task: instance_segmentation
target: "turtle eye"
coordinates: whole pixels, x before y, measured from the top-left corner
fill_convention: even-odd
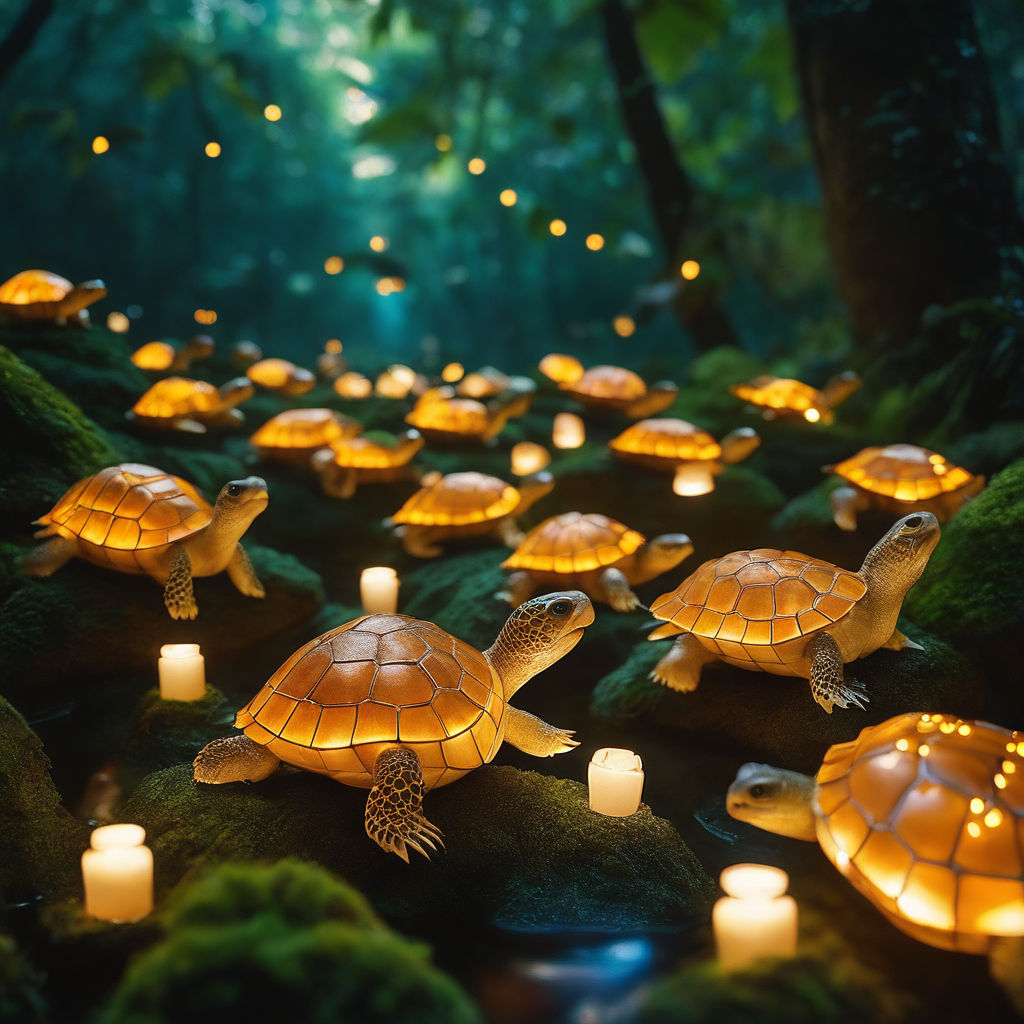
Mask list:
[[[762,783],[758,783],[751,786],[749,790],[749,795],[755,799],[761,799],[770,795],[770,787],[767,785]]]
[[[549,606],[549,609],[552,614],[559,616],[564,616],[569,614],[572,609],[572,602],[562,599],[556,601]]]
[[[241,484],[235,483],[230,483],[227,488],[227,492],[229,496],[236,497],[243,493],[244,488]]]
[[[922,516],[914,515],[907,519],[904,524],[904,529],[909,530],[916,530],[922,525],[923,521]]]

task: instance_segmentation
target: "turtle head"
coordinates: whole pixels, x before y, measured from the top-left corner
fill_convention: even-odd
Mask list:
[[[811,841],[816,840],[814,801],[816,786],[814,779],[802,774],[757,763],[745,763],[739,770],[727,793],[726,804],[728,812],[733,818],[780,835]]]
[[[641,583],[652,579],[673,568],[692,554],[694,549],[692,542],[687,535],[679,533],[658,535],[637,552],[634,572],[630,574],[630,583]]]
[[[68,294],[62,302],[62,311],[63,315],[69,316],[83,309],[107,295],[107,288],[103,280],[95,279],[77,284]]]
[[[862,381],[859,375],[852,371],[846,371],[833,376],[822,389],[822,398],[825,408],[830,411],[846,399],[861,386]]]
[[[742,427],[734,430],[721,439],[720,445],[722,452],[722,461],[728,464],[736,463],[745,459],[755,451],[761,444],[761,438],[753,428],[747,427]]]
[[[218,532],[225,531],[234,536],[236,543],[254,519],[266,509],[269,499],[266,481],[262,477],[251,476],[246,478],[230,481],[221,488],[214,506],[214,520]]]
[[[244,376],[239,376],[228,381],[217,390],[226,407],[233,407],[251,398],[254,393],[255,388],[251,380]]]
[[[582,637],[584,629],[594,621],[594,612],[590,599],[581,591],[564,591],[533,598],[519,605],[509,617],[495,642],[485,655],[501,679],[506,700],[524,683],[571,651]]]
[[[518,489],[520,493],[520,503],[516,509],[516,516],[524,511],[549,493],[554,487],[555,482],[551,473],[545,470],[541,470],[522,478],[518,485]]]
[[[885,592],[900,601],[919,578],[940,538],[940,529],[937,518],[930,512],[921,511],[910,514],[897,521],[867,555],[860,573],[872,591]]]

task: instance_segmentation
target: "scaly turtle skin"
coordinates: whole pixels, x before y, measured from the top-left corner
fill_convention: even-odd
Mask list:
[[[647,543],[642,535],[610,517],[594,513],[569,512],[549,518],[530,531],[501,567],[516,570],[508,578],[505,590],[500,595],[515,607],[526,600],[539,588],[554,585],[576,588],[622,612],[635,609],[641,603],[630,587],[647,581],[676,566],[693,552],[693,546],[688,536],[681,534],[660,535]]]
[[[352,497],[359,483],[392,482],[410,474],[408,463],[424,445],[424,440],[416,430],[408,430],[389,444],[365,436],[340,439],[331,443],[329,447],[314,454],[311,465],[319,473],[323,492],[329,496],[344,499]]]
[[[42,528],[34,536],[47,539],[21,560],[21,570],[35,577],[48,577],[75,556],[100,566],[127,573],[147,574],[164,586],[164,603],[173,619],[194,619],[198,611],[191,580],[227,571],[234,585],[246,596],[262,598],[265,593],[240,542],[253,519],[268,506],[266,482],[257,476],[229,482],[222,488],[212,508],[189,482],[147,465],[127,463],[105,469],[76,483],[36,524]]]
[[[263,389],[278,394],[291,397],[303,395],[312,390],[316,382],[315,377],[310,371],[296,365],[290,361],[278,358],[267,358],[258,361],[247,367],[246,374],[249,380]]]
[[[218,389],[207,382],[174,376],[159,381],[143,394],[125,417],[147,428],[202,434],[210,427],[235,427],[244,423],[244,414],[234,407],[251,397],[254,389],[246,378],[234,378]]]
[[[107,289],[102,281],[94,280],[75,285],[59,275],[43,270],[27,270],[19,273],[0,285],[0,317],[15,323],[51,322],[62,326],[69,325],[88,327],[90,322],[86,307],[106,295]]]
[[[867,447],[849,459],[824,469],[841,477],[852,485],[838,488],[829,495],[835,523],[843,530],[855,531],[857,512],[873,507],[899,515],[912,509],[930,511],[941,522],[947,521],[985,486],[985,479],[951,463],[942,455],[912,444],[895,444],[884,447]]]
[[[740,428],[729,433],[719,443],[706,431],[684,420],[676,418],[657,418],[638,421],[607,443],[618,458],[660,471],[673,472],[684,466],[706,475],[705,492],[714,489],[713,477],[719,474],[726,464],[736,463],[748,457],[760,444],[760,436],[750,428]]]
[[[1018,837],[1024,828],[1024,736],[987,723],[969,722],[943,714],[907,713],[863,730],[854,741],[831,746],[815,779],[797,773],[754,763],[743,765],[728,792],[727,807],[733,817],[776,833],[809,841],[817,840],[836,868],[896,926],[918,940],[940,948],[990,955],[993,969],[1021,1010],[1024,1000],[1021,951],[1024,932],[1024,859]]]
[[[395,515],[384,522],[401,540],[405,551],[417,557],[434,557],[442,553],[437,541],[449,538],[495,536],[508,546],[513,548],[523,537],[514,519],[553,489],[554,481],[550,473],[544,471],[521,479],[517,488],[496,477],[474,472],[455,473],[444,476],[434,474],[424,479],[422,488],[408,499]]]
[[[331,409],[323,408],[287,410],[275,416],[259,428],[250,438],[250,442],[263,457],[286,461],[308,462],[315,452],[343,439],[353,438],[361,432],[362,426],[357,421]]]
[[[749,382],[730,386],[728,391],[760,409],[764,419],[769,420],[779,417],[802,418],[808,422],[829,424],[834,421],[834,409],[860,386],[861,381],[858,375],[852,372],[846,372],[832,377],[821,391],[797,380],[766,375],[760,376]]]
[[[640,376],[626,368],[610,365],[599,365],[590,368],[577,377],[568,369],[562,367],[562,376],[566,378],[559,383],[559,388],[589,407],[614,410],[625,414],[632,419],[652,416],[670,406],[678,393],[677,385],[668,381],[659,382],[648,387]]]
[[[935,516],[923,511],[900,519],[867,555],[859,572],[845,570],[798,552],[763,549],[735,552],[703,564],[674,591],[664,595],[651,605],[652,614],[666,623],[649,634],[650,640],[679,636],[671,650],[660,660],[651,674],[655,680],[684,693],[697,688],[703,665],[718,658],[738,668],[808,678],[814,699],[830,714],[834,705],[862,707],[868,696],[854,680],[844,678],[843,666],[882,647],[894,650],[917,646],[895,628],[903,598],[922,572],[941,535]]]
[[[213,741],[201,750],[193,763],[196,782],[221,783],[266,779],[282,761],[369,791],[364,822],[368,835],[384,849],[407,861],[410,848],[427,857],[442,835],[422,814],[422,796],[434,787],[446,785],[493,759],[503,740],[533,756],[552,756],[576,747],[571,731],[556,728],[508,704],[522,684],[573,649],[595,617],[589,599],[577,591],[539,597],[513,612],[492,647],[483,653],[429,622],[398,614],[377,614],[355,619],[313,640],[290,657],[237,716],[236,724],[245,734]]]

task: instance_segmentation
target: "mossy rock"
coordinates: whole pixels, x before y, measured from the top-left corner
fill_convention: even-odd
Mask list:
[[[816,772],[825,750],[832,744],[851,740],[865,727],[905,712],[926,710],[951,713],[964,718],[977,718],[984,712],[986,693],[981,670],[946,642],[906,621],[899,627],[925,650],[878,651],[847,666],[846,672],[865,686],[870,700],[865,710],[836,708],[830,716],[812,699],[807,680],[747,671],[719,663],[706,667],[696,692],[677,694],[648,677],[656,662],[671,648],[668,642],[645,642],[636,646],[626,662],[601,678],[595,688],[590,710],[601,717],[618,718],[655,713],[659,722],[678,729],[681,736],[733,746],[739,756],[761,758],[799,771]]]
[[[425,803],[426,814],[445,834],[446,847],[429,862],[415,855],[408,866],[367,839],[363,825],[366,793],[310,773],[283,771],[257,785],[196,786],[188,763],[149,776],[124,807],[124,818],[142,823],[154,851],[159,891],[219,860],[255,861],[297,856],[338,872],[367,895],[376,908],[391,920],[416,921],[423,928],[495,922],[522,928],[618,930],[682,924],[705,914],[714,886],[674,828],[645,807],[629,818],[610,818],[589,812],[586,786],[508,767],[484,766],[452,785],[430,792]]]
[[[63,894],[76,884],[77,858],[87,845],[86,831],[63,807],[50,775],[50,763],[40,741],[17,710],[0,696],[0,896],[7,905],[41,895],[51,896]]]
[[[402,938],[384,925],[357,891],[320,868],[293,860],[284,860],[272,866],[223,865],[179,891],[164,918],[165,936],[131,964],[108,1007],[99,1015],[99,1024],[148,1024],[156,1019],[167,1024],[218,1024],[226,1019],[297,1020],[318,1024],[347,1020],[368,1024],[401,1021],[411,1024],[481,1024],[481,1014],[458,985],[431,963],[428,947]]]

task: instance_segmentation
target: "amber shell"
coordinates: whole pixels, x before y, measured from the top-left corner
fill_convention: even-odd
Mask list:
[[[422,441],[418,444],[389,445],[364,437],[349,437],[332,442],[330,447],[334,457],[334,463],[340,467],[359,469],[389,469],[407,464],[422,446]]]
[[[176,351],[170,344],[160,341],[152,341],[143,345],[132,353],[131,360],[134,365],[144,370],[155,371],[162,371],[170,369],[176,359]]]
[[[512,555],[502,563],[502,568],[569,574],[592,571],[612,565],[639,549],[645,542],[644,536],[612,518],[596,513],[569,512],[547,519],[529,532]]]
[[[909,444],[896,444],[883,447],[867,447],[853,457],[828,468],[834,473],[865,490],[900,501],[913,502],[924,501],[959,490],[975,479],[973,474],[949,461],[942,455],[921,447]]]
[[[18,273],[0,285],[0,303],[15,305],[28,305],[41,302],[57,302],[65,298],[74,287],[71,282],[57,274],[42,270],[27,270]]]
[[[822,395],[820,391],[798,380],[767,375],[762,375],[749,382],[730,386],[730,392],[751,404],[777,410],[786,410],[803,414],[809,409],[819,407],[822,403]]]
[[[648,390],[642,378],[634,372],[622,367],[611,365],[599,365],[590,368],[574,383],[562,385],[568,391],[593,398],[629,401],[645,396]]]
[[[482,653],[429,622],[398,614],[377,614],[355,619],[313,640],[292,655],[236,717],[236,725],[284,761],[312,771],[327,774],[355,786],[370,787],[375,760],[381,751],[399,742],[417,751],[427,786],[442,785],[491,760],[502,740],[504,704],[501,687]]]
[[[609,448],[620,453],[649,456],[674,461],[710,461],[720,458],[722,453],[720,445],[707,431],[684,420],[676,418],[653,418],[639,421],[608,442]]]
[[[425,401],[418,401],[414,407],[405,418],[406,422],[419,429],[471,436],[483,435],[488,429],[492,421],[485,405],[475,399],[465,398],[440,398],[432,397]]]
[[[1024,827],[1024,734],[940,714],[907,713],[863,730],[856,740],[829,748],[818,776],[818,837],[826,854],[851,882],[903,930],[932,945],[976,953],[986,952],[990,935],[1024,935],[1024,862],[1020,838]]]
[[[520,494],[516,488],[496,477],[470,471],[446,475],[412,495],[392,518],[394,522],[430,526],[460,526],[496,520],[513,512],[520,503]]]
[[[315,377],[308,371],[287,360],[279,358],[265,358],[247,367],[246,374],[252,382],[271,391],[284,390],[297,395],[312,389],[315,384]]]
[[[275,416],[259,428],[250,439],[250,443],[259,448],[295,451],[325,447],[338,440],[355,436],[363,429],[358,422],[326,407],[287,410]]]
[[[136,415],[154,419],[170,419],[197,413],[201,414],[217,412],[223,408],[224,402],[217,388],[208,382],[175,376],[158,381],[141,396],[132,409]]]

